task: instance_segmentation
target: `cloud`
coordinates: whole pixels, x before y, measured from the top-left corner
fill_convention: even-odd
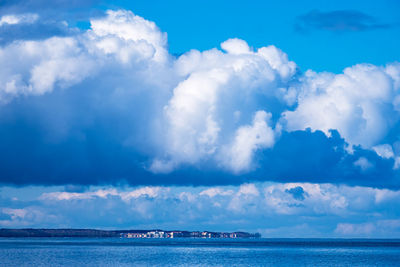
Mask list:
[[[212,188],[209,188],[200,192],[199,195],[206,195],[212,198],[219,195],[224,196],[228,195],[232,195],[233,193],[233,191],[231,190],[227,190],[225,191],[220,188],[214,187],[210,187]]]
[[[125,229],[152,228],[229,231],[243,230],[248,231],[260,231],[267,237],[279,236],[284,237],[342,237],[346,236],[365,237],[397,237],[400,233],[398,217],[400,210],[397,204],[400,199],[400,191],[362,187],[341,186],[330,184],[296,183],[246,183],[236,186],[204,187],[151,187],[147,186],[130,188],[111,187],[89,188],[83,192],[50,191],[37,188],[24,188],[14,189],[12,194],[7,194],[10,199],[0,198],[0,227],[73,227]],[[29,195],[28,191],[43,192],[39,197],[27,197],[22,201],[10,197],[21,195]],[[391,196],[381,200],[381,196]],[[300,227],[303,231],[294,231]]]
[[[286,83],[296,73],[296,65],[288,59],[286,54],[272,46],[261,48],[253,52],[243,40],[231,39],[220,44],[226,53],[216,49],[203,52],[193,50],[179,57],[174,66],[177,72],[185,78],[173,90],[173,95],[164,108],[164,112],[167,130],[167,138],[165,142],[166,158],[175,164],[186,163],[195,164],[206,158],[214,158],[223,165],[228,165],[236,171],[240,171],[249,168],[253,149],[272,146],[274,139],[272,129],[266,122],[272,115],[267,113],[270,109],[264,110],[257,109],[257,98],[266,95],[273,95],[273,88]],[[153,165],[152,170],[156,172],[160,161],[158,158]],[[254,118],[253,126],[247,126],[248,119]],[[239,150],[243,151],[240,160],[236,154]],[[230,159],[225,160],[225,151]],[[231,131],[237,131],[235,135],[231,135]],[[250,136],[251,140],[247,140]]]
[[[55,37],[41,42],[32,41],[21,43],[16,43],[2,49],[1,64],[8,69],[1,73],[0,83],[2,88],[0,99],[5,102],[12,97],[22,94],[35,94],[40,95],[44,93],[52,91],[55,83],[59,83],[66,87],[81,81],[93,68],[94,63],[88,56],[81,52],[75,39],[71,38],[59,38]],[[13,62],[8,61],[11,57],[16,58]],[[17,58],[15,53],[19,53],[21,57]]]
[[[0,44],[5,45],[23,40],[43,40],[47,38],[58,36],[59,37],[69,36],[77,34],[80,31],[76,28],[69,28],[67,23],[59,22],[61,23],[49,23],[45,21],[39,21],[41,22],[30,24],[17,24],[5,25],[0,28]]]
[[[365,31],[379,29],[385,29],[390,27],[392,25],[379,23],[376,18],[362,12],[354,10],[340,10],[324,12],[317,10],[313,10],[306,14],[299,16],[296,21],[295,29],[300,32],[307,32],[311,30],[323,30],[335,32],[346,32]]]
[[[353,163],[355,164],[353,165],[360,167],[361,170],[364,171],[365,171],[373,167],[373,163],[372,165],[365,157],[361,157]]]
[[[226,157],[228,161],[226,163],[230,168],[236,172],[248,169],[252,163],[252,159],[254,151],[258,149],[273,147],[275,136],[274,132],[272,128],[268,126],[267,121],[271,116],[271,114],[264,111],[258,111],[254,116],[253,125],[249,126],[243,126],[239,128],[236,132],[235,138],[232,145],[229,146],[228,150],[223,153],[222,157]]]
[[[45,217],[53,217],[50,215],[51,216],[46,216],[43,212],[39,210],[35,207],[29,207],[25,208],[4,208],[0,209],[0,211],[3,216],[0,215],[0,217],[5,217],[6,214],[6,218],[2,219],[0,219],[0,224],[4,227],[8,227],[10,228],[16,226],[14,225],[18,225],[21,227],[26,227],[30,226],[33,222],[41,222],[41,219]]]
[[[61,20],[67,17],[79,17],[86,13],[93,15],[93,13],[88,11],[89,8],[93,8],[97,6],[102,1],[94,0],[73,0],[69,1],[63,0],[55,0],[51,1],[43,0],[3,0],[1,14],[21,14],[29,12],[40,13],[40,15],[46,17],[50,17]],[[62,10],[64,12],[59,12]]]
[[[79,30],[75,28],[69,28],[67,21],[52,21],[41,18],[39,14],[33,13],[21,13],[19,14],[10,14],[4,15],[0,17],[0,44],[4,45],[20,40],[41,40],[52,37],[57,36],[64,36],[76,34]]]
[[[125,10],[108,10],[102,17],[96,16],[90,20],[91,26],[86,30],[80,30],[71,35],[29,40],[24,39],[0,45],[0,135],[1,183],[20,185],[32,184],[53,185],[83,185],[77,189],[68,190],[70,194],[78,193],[88,185],[120,184],[141,185],[237,185],[251,181],[334,183],[379,187],[398,188],[400,152],[397,136],[399,128],[400,63],[389,63],[385,66],[361,64],[346,68],[341,74],[307,71],[303,73],[285,53],[272,45],[253,49],[243,40],[234,38],[223,42],[220,49],[215,48],[205,51],[192,50],[179,56],[171,55],[168,51],[167,34],[161,31],[156,24]],[[230,206],[240,208],[236,203]]]
[[[253,184],[242,184],[239,188],[238,192],[236,193],[240,196],[241,195],[250,195],[259,196],[259,191],[255,185]]]
[[[395,234],[399,233],[400,229],[400,220],[380,220],[376,222],[364,223],[339,223],[334,231],[338,234],[345,237],[370,237],[382,235],[389,233]]]
[[[27,13],[26,14],[14,15],[5,15],[0,18],[0,27],[4,25],[26,24],[31,24],[38,20],[39,16],[37,14]]]
[[[120,197],[124,201],[128,201],[133,198],[137,198],[145,196],[152,198],[159,196],[160,192],[163,189],[159,187],[143,187],[127,192],[119,192],[115,189],[109,189],[105,190],[101,189],[96,191],[86,192],[78,193],[80,192],[57,192],[45,193],[39,198],[45,200],[65,200],[84,199],[103,198],[107,198],[111,196],[116,196]],[[163,190],[168,190],[167,188]]]
[[[384,67],[380,67],[368,64],[359,64],[345,69],[342,74],[322,73],[316,73],[308,70],[301,79],[297,92],[297,105],[294,110],[283,111],[282,117],[285,128],[291,131],[309,128],[323,131],[329,136],[329,129],[336,129],[351,145],[362,145],[369,148],[378,144],[399,121],[399,115],[394,101],[397,97],[398,91],[398,74],[389,71],[394,68],[398,71],[400,66],[397,62]]]
[[[7,69],[0,74],[0,81],[1,91],[0,100],[6,101],[10,98],[23,94],[27,95],[32,94],[41,95],[47,92],[51,92],[56,84],[62,87],[69,87],[80,82],[86,77],[95,75],[99,69],[104,68],[106,64],[124,64],[130,61],[152,60],[157,61],[166,61],[165,41],[163,35],[154,24],[134,15],[130,12],[122,11],[110,11],[104,20],[92,20],[92,29],[78,37],[54,37],[41,41],[29,41],[13,43],[2,48],[0,62]]]
[[[93,35],[89,38],[102,38],[99,42],[96,43],[97,48],[101,49],[106,54],[113,54],[118,53],[120,60],[124,63],[131,61],[132,54],[148,57],[152,57],[156,61],[165,61],[168,55],[166,50],[167,42],[166,34],[162,33],[154,23],[135,15],[131,12],[122,10],[114,11],[106,11],[107,17],[91,20],[91,32]],[[124,47],[121,47],[121,42],[125,41],[127,43],[123,43]]]
[[[364,235],[370,236],[375,231],[376,231],[375,225],[371,223],[361,224],[352,224],[340,223],[335,230],[335,232],[336,232],[343,235],[357,236],[361,235],[362,236],[366,236]]]
[[[391,145],[387,144],[383,144],[381,145],[380,145],[373,147],[373,149],[380,157],[385,158],[392,158],[394,157],[394,153]]]
[[[42,0],[29,0],[25,1],[17,0],[5,0],[1,2],[0,18],[5,22],[14,22],[13,24],[7,23],[0,23],[0,45],[8,44],[20,40],[41,40],[56,36],[68,36],[78,34],[82,24],[91,18],[99,16],[103,16],[103,12],[99,7],[100,1],[94,0],[71,1],[57,0],[52,1]]]
[[[294,182],[298,181],[323,183],[332,181],[354,185],[361,185],[377,187],[383,187],[398,188],[398,175],[397,170],[394,170],[394,159],[389,159],[380,157],[373,151],[357,146],[353,146],[353,151],[348,152],[348,145],[343,138],[339,135],[337,131],[330,131],[328,136],[319,130],[313,132],[309,129],[304,131],[293,131],[289,132],[283,131],[281,136],[275,144],[273,148],[260,151],[255,155],[255,161],[258,167],[250,175],[255,179]],[[360,157],[364,167],[369,168],[359,168]],[[376,179],[376,177],[384,177],[384,179]]]

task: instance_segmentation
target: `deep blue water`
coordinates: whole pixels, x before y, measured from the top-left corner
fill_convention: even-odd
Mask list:
[[[254,239],[250,240],[214,239],[136,239],[100,238],[0,238],[0,266],[353,266],[400,266],[400,240],[367,240],[307,239]]]

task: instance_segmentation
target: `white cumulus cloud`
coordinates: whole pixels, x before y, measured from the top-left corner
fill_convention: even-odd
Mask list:
[[[56,87],[66,88],[81,82],[86,78],[95,76],[100,72],[110,68],[124,75],[128,71],[137,72],[152,64],[164,64],[168,58],[166,50],[166,36],[153,23],[133,14],[129,11],[118,10],[120,11],[108,11],[105,18],[91,20],[91,29],[76,36],[68,37],[53,37],[48,39],[36,41],[25,41],[15,42],[0,48],[0,64],[2,68],[0,75],[0,102],[7,102],[14,97],[21,95],[39,95],[50,92]],[[147,73],[141,73],[143,80],[152,75]]]
[[[350,144],[361,145],[367,148],[378,145],[392,127],[398,122],[399,116],[395,101],[399,93],[398,72],[400,65],[396,63],[382,67],[366,64],[360,64],[345,69],[343,74],[319,73],[308,71],[302,78],[297,93],[297,106],[295,110],[283,112],[282,117],[286,124],[286,129],[290,131],[310,128],[314,130],[322,130],[329,136],[329,129],[336,129]]]
[[[253,124],[249,126],[241,126],[236,132],[233,143],[227,147],[220,157],[222,158],[226,165],[236,172],[248,169],[251,166],[253,154],[256,150],[271,147],[274,145],[275,134],[273,129],[267,124],[271,117],[271,114],[264,111],[257,111],[253,120]]]
[[[166,152],[169,157],[175,164],[184,163],[195,164],[201,160],[212,159],[222,165],[228,165],[235,171],[239,171],[249,168],[252,152],[258,148],[266,148],[271,146],[274,140],[271,127],[266,124],[271,116],[266,106],[266,111],[259,111],[252,105],[258,101],[257,97],[274,94],[274,90],[278,85],[285,84],[289,78],[296,73],[296,66],[294,62],[288,60],[287,55],[273,46],[264,47],[253,52],[245,41],[237,39],[231,39],[220,44],[225,53],[216,49],[201,52],[194,50],[182,55],[175,63],[175,68],[179,74],[186,78],[173,89],[173,94],[165,108],[165,118],[167,127]],[[222,151],[232,151],[228,161],[219,156]],[[156,160],[151,169],[156,172],[160,161]],[[249,127],[245,126],[252,120],[255,113],[254,124]],[[244,152],[244,154],[235,156],[235,152]],[[162,165],[159,172],[166,170]],[[246,125],[239,125],[240,121]],[[251,140],[245,140],[248,136]],[[232,148],[226,147],[232,144]]]
[[[37,96],[72,87],[83,93],[92,92],[84,101],[94,101],[100,111],[106,113],[106,106],[138,121],[128,120],[123,124],[135,125],[132,136],[141,136],[151,150],[145,150],[150,159],[142,167],[154,173],[169,173],[185,165],[197,166],[205,162],[237,174],[252,170],[257,167],[254,157],[256,151],[271,149],[279,139],[281,131],[295,131],[310,128],[314,131],[320,130],[329,136],[331,129],[336,129],[349,145],[360,145],[375,152],[384,159],[394,159],[394,169],[398,168],[400,160],[394,139],[384,139],[391,133],[395,132],[399,122],[400,102],[400,63],[392,63],[382,66],[360,64],[346,68],[340,75],[327,72],[317,73],[311,70],[301,73],[295,63],[289,60],[287,55],[273,45],[259,48],[251,48],[246,41],[235,38],[224,41],[219,49],[215,48],[205,51],[192,50],[176,58],[168,52],[167,34],[162,32],[156,24],[126,10],[108,10],[104,16],[92,19],[90,29],[68,37],[54,37],[36,41],[20,40],[0,47],[0,102],[6,104],[18,97]],[[33,23],[38,17],[34,14],[4,15],[0,20],[0,25],[20,23]],[[143,141],[133,137],[122,139],[123,146],[134,146]],[[364,159],[354,162],[355,167],[366,170],[371,167]]]

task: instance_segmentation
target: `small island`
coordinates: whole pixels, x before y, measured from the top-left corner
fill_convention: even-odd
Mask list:
[[[176,230],[170,231],[157,229],[153,230],[108,230],[86,229],[34,229],[30,228],[22,229],[4,229],[0,229],[0,237],[75,237],[100,237],[104,238],[108,237],[133,238],[259,238],[262,236],[258,233],[252,233],[237,231],[239,232],[224,232],[202,231],[190,231]]]

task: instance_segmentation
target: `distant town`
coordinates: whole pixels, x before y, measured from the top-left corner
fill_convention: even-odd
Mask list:
[[[148,232],[138,231],[130,232],[121,234],[122,237],[129,238],[259,238],[262,236],[256,232],[255,234],[244,232],[221,232],[199,231],[169,231],[156,230],[152,231],[146,231]]]
[[[105,238],[109,237],[130,238],[259,238],[262,236],[258,233],[236,232],[223,232],[201,231],[185,231],[177,230],[169,231],[157,229],[155,230],[108,230],[86,229],[33,229],[29,228],[23,229],[8,229],[4,228],[0,230],[0,237],[98,237]]]

